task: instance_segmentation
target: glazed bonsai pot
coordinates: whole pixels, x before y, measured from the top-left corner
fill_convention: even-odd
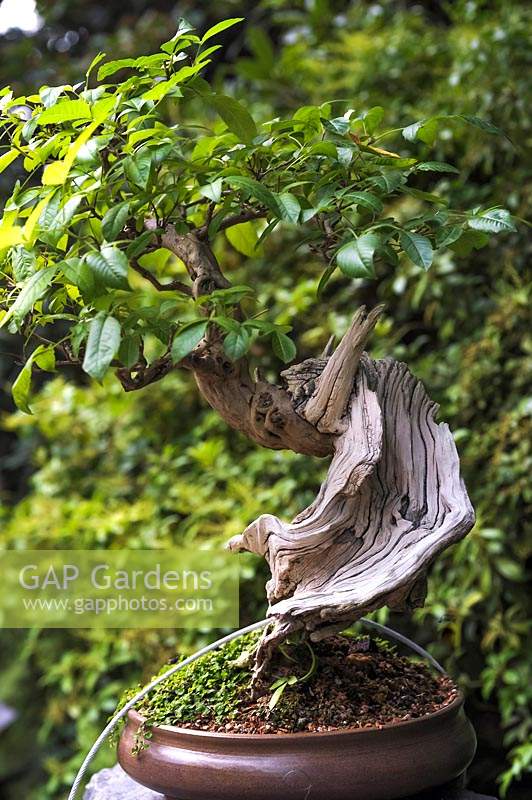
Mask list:
[[[373,728],[350,729],[319,733],[274,734],[254,735],[215,733],[168,726],[154,727],[148,748],[133,756],[134,737],[142,718],[137,712],[131,711],[118,748],[119,761],[124,770],[136,781],[170,798],[181,800],[313,800],[390,800],[411,795],[448,782],[459,776],[469,765],[475,753],[476,741],[474,731],[463,710],[463,696],[459,695],[451,704],[433,713],[420,718]]]

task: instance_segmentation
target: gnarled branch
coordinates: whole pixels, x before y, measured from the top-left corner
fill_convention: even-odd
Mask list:
[[[342,422],[353,387],[354,380],[365,344],[385,306],[378,306],[367,315],[366,309],[363,305],[356,313],[348,330],[337,349],[330,357],[317,382],[316,390],[304,407],[303,416],[320,431],[337,434],[343,431],[346,423]]]
[[[259,680],[267,668],[272,646],[294,630],[305,630],[311,637],[320,638],[351,623],[364,614],[385,605],[399,610],[419,605],[424,601],[427,569],[441,551],[464,536],[474,524],[474,513],[460,476],[458,455],[448,425],[434,421],[437,407],[428,397],[422,385],[403,364],[390,359],[375,361],[357,351],[379,312],[368,315],[359,312],[346,337],[328,361],[310,360],[285,372],[296,412],[308,420],[308,408],[321,411],[311,418],[322,421],[330,409],[327,426],[340,432],[332,437],[334,453],[328,473],[314,502],[289,523],[265,513],[228,544],[232,550],[249,550],[266,557],[273,575],[267,587],[274,628],[265,635],[257,656],[255,679]],[[344,414],[345,382],[342,376],[342,358],[347,360],[347,373],[352,383]],[[353,379],[353,360],[359,363]]]

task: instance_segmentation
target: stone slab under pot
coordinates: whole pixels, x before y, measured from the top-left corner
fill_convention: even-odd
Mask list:
[[[87,787],[83,800],[164,800],[164,796],[142,786],[128,776],[120,766],[120,764],[114,767],[101,770],[92,777]],[[460,788],[461,781],[454,781],[451,783],[434,790],[406,798],[403,800],[497,800],[491,796],[482,795]],[[246,794],[244,793],[234,800],[240,800]]]

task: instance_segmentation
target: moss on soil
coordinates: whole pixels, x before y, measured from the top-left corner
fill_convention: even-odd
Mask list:
[[[219,650],[210,653],[175,674],[154,690],[136,708],[146,721],[137,736],[136,751],[147,745],[152,726],[165,724],[211,731],[238,733],[278,733],[333,730],[349,727],[373,727],[423,716],[449,703],[456,697],[457,689],[448,677],[434,674],[426,664],[397,655],[395,647],[384,641],[366,636],[338,636],[313,646],[317,666],[308,680],[300,681],[309,670],[311,655],[308,645],[297,643],[285,646],[273,662],[271,683],[296,676],[299,680],[286,686],[274,708],[270,708],[272,694],[267,687],[263,696],[254,701],[249,690],[254,653],[260,634],[255,632],[235,640]],[[137,692],[133,688],[122,697],[121,706]],[[167,664],[159,674],[169,669]]]

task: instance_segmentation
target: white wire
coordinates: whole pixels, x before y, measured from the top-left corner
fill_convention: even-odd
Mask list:
[[[88,768],[102,745],[121,719],[154,688],[174,674],[206,654],[243,635],[266,626],[272,620],[262,620],[228,635],[201,649],[183,661],[175,665],[154,680],[132,698],[108,723],[92,746],[84,760],[77,774],[67,800],[76,800],[78,792]]]
[[[272,619],[265,619],[230,634],[201,649],[181,662],[173,666],[164,673],[156,678],[133,697],[109,722],[91,747],[78,772],[68,796],[68,800],[77,800],[78,793],[88,768],[102,745],[121,719],[153,689],[174,674],[208,653],[248,633],[262,628],[271,623]],[[442,666],[424,649],[406,637],[390,628],[374,621],[362,617],[358,622],[375,629],[400,642],[428,660],[439,672],[445,672]]]
[[[427,659],[436,670],[445,675],[445,670],[431,654],[422,647],[411,640],[407,637],[386,626],[372,620],[362,618],[358,621],[365,625],[385,634],[403,644],[411,649],[419,655]]]

